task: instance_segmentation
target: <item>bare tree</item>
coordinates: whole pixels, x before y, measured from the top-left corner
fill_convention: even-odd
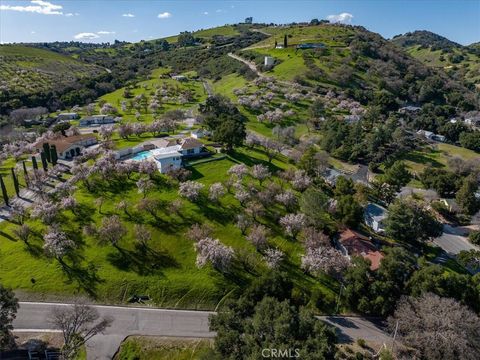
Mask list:
[[[95,335],[101,333],[111,325],[112,319],[107,317],[101,318],[97,310],[81,301],[79,301],[70,306],[60,306],[53,309],[50,317],[50,321],[54,326],[62,331],[64,342],[62,349],[63,357],[67,360],[76,358],[76,355],[82,346]]]
[[[394,330],[396,327],[399,339],[403,344],[415,348],[420,358],[431,359],[444,359],[448,360],[459,359],[469,360],[477,359],[480,352],[480,318],[467,307],[450,298],[442,298],[430,293],[426,293],[419,298],[405,297],[400,300],[393,317],[389,319],[390,328]]]

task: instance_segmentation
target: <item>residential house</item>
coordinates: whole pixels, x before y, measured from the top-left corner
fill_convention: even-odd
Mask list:
[[[377,204],[373,203],[369,203],[364,210],[364,220],[367,225],[372,228],[375,232],[380,233],[385,233],[385,226],[384,222],[388,214],[387,209]]]
[[[152,155],[156,162],[160,173],[166,173],[171,170],[179,169],[182,165],[182,154],[178,150],[178,145],[170,146],[170,147],[155,149],[151,151]]]
[[[181,82],[188,81],[188,78],[186,76],[182,75],[174,75],[170,77],[173,79]]]
[[[269,56],[265,56],[264,61],[264,65],[267,66],[273,66],[275,62],[275,59],[273,57]]]
[[[79,118],[79,116],[77,113],[73,112],[71,113],[60,113],[59,116],[58,114],[56,119],[57,121],[74,120]]]
[[[473,117],[465,118],[464,123],[469,126],[473,127],[477,127],[480,128],[480,116],[475,116]]]
[[[384,256],[377,248],[369,238],[357,232],[350,229],[346,229],[340,233],[336,241],[337,246],[344,255],[349,257],[354,256],[361,256],[366,259],[370,260],[371,264],[370,266],[371,270],[376,270],[380,267],[380,263]]]
[[[323,43],[302,43],[304,44],[299,44],[295,47],[298,49],[322,49],[326,48],[326,45]]]
[[[194,138],[185,138],[180,141],[179,147],[179,151],[182,155],[187,156],[193,156],[198,155],[201,153],[204,146],[201,142]]]
[[[409,105],[407,106],[406,106],[399,108],[398,113],[403,114],[415,114],[421,111],[421,107]]]
[[[79,122],[79,126],[96,126],[115,123],[118,120],[112,116],[108,115],[93,115],[81,119]]]
[[[192,138],[199,139],[203,138],[208,135],[209,135],[209,132],[203,129],[198,129],[191,131],[190,135]]]
[[[335,186],[337,181],[340,176],[344,176],[343,174],[338,171],[334,169],[328,168],[330,169],[326,169],[323,176],[327,184],[331,186]]]
[[[432,132],[424,130],[418,130],[417,133],[417,135],[424,137],[426,139],[434,141],[445,142],[446,139],[445,136],[436,134]]]
[[[43,151],[43,144],[47,143],[56,147],[57,154],[59,159],[68,160],[81,155],[83,150],[87,147],[97,144],[98,141],[95,135],[89,134],[81,134],[67,137],[63,137],[56,139],[52,139],[44,141],[38,142],[34,145],[38,151]]]

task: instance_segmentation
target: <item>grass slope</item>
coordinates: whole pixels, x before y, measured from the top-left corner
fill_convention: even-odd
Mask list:
[[[51,51],[19,45],[0,45],[0,72],[2,76],[0,79],[0,87],[4,87],[13,92],[20,92],[26,94],[31,94],[43,91],[47,91],[67,85],[72,84],[80,78],[91,77],[106,71],[98,66],[83,63],[72,58]]]

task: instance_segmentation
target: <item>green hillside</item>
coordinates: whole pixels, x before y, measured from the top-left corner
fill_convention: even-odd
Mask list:
[[[392,39],[393,43],[406,49],[407,53],[419,60],[427,66],[443,70],[453,78],[464,81],[468,84],[476,84],[480,83],[480,49],[476,43],[468,46],[463,46],[447,39],[439,35],[426,31],[418,31],[396,36]]]
[[[193,32],[192,35],[196,38],[206,39],[206,40],[210,39],[214,36],[234,36],[239,35],[239,28],[243,26],[240,25],[223,25],[225,26],[214,27],[214,28],[198,30]],[[178,39],[178,35],[175,35],[164,38],[166,40],[170,43],[176,43]]]
[[[40,92],[45,92],[64,87],[72,84],[79,79],[97,75],[105,71],[105,70],[97,66],[80,62],[70,57],[64,56],[54,52],[20,45],[2,45],[0,48],[0,71],[2,75],[0,82],[3,91],[24,94],[34,94]]]
[[[322,24],[313,26],[300,25],[268,27],[260,29],[263,33],[270,33],[270,37],[237,52],[239,56],[256,63],[257,67],[269,75],[285,81],[293,81],[301,85],[323,88],[325,92],[330,89],[347,92],[350,96],[363,103],[374,101],[382,102],[382,107],[394,99],[399,103],[412,102],[419,103],[432,100],[432,96],[437,96],[442,103],[454,93],[465,93],[466,89],[462,85],[463,81],[452,82],[444,72],[436,69],[430,69],[403,50],[378,35],[358,26],[347,26],[335,24]],[[275,65],[266,69],[263,64],[265,55],[275,58]],[[315,44],[318,48],[299,49],[297,45]],[[283,46],[285,37],[287,41],[287,48],[275,48],[275,44]],[[435,89],[442,89],[437,95],[433,95]],[[383,100],[378,96],[382,92]],[[417,82],[410,81],[416,77]]]

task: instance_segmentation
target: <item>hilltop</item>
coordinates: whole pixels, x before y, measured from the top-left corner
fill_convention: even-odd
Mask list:
[[[412,56],[426,65],[437,69],[441,69],[451,77],[457,80],[463,81],[468,85],[478,84],[480,81],[480,50],[478,43],[467,46],[463,46],[437,34],[427,31],[417,31],[396,36],[390,41],[403,48]]]

